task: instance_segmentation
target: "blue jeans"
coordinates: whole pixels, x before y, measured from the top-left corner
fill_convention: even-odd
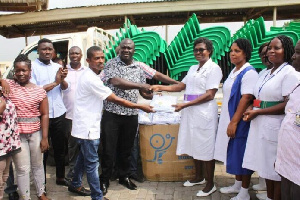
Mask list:
[[[91,192],[91,198],[94,200],[102,200],[103,196],[102,192],[100,188],[100,182],[98,172],[99,163],[98,152],[97,154],[99,143],[100,143],[100,139],[91,140],[85,139],[81,139],[77,138],[77,141],[80,146],[80,150],[77,159],[76,163],[74,167],[74,175],[71,183],[73,187],[77,188],[82,186],[82,179],[84,171],[86,171],[87,179]]]

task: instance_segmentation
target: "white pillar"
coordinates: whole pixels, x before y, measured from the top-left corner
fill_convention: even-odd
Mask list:
[[[276,27],[277,11],[277,7],[274,7],[273,12],[273,26]]]
[[[168,40],[168,25],[165,25],[165,40],[168,46],[169,43]]]

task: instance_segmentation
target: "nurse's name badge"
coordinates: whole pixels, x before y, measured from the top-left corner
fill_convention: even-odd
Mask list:
[[[294,124],[299,127],[300,127],[300,111],[298,111],[295,116],[295,119]]]

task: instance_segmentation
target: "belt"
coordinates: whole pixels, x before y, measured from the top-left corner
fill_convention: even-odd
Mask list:
[[[31,118],[18,118],[18,122],[39,122],[40,120],[40,118],[38,117],[33,117]]]
[[[201,96],[202,96],[202,94],[198,95],[192,95],[184,94],[184,100],[187,101],[192,101],[196,99]]]
[[[263,101],[255,99],[253,102],[253,106],[257,108],[266,108],[274,106],[283,102],[284,101]]]

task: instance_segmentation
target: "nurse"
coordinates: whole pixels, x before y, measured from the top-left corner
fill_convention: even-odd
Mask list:
[[[258,75],[254,68],[248,63],[251,57],[252,47],[250,42],[245,39],[237,39],[231,44],[230,57],[231,63],[235,65],[235,68],[233,69],[224,83],[223,88],[223,98],[221,114],[218,129],[216,141],[214,158],[225,163],[227,173],[235,175],[235,181],[234,185],[220,189],[220,193],[237,193],[239,194],[231,199],[235,200],[250,200],[250,196],[248,192],[252,171],[241,167],[242,165],[250,123],[242,121],[243,114],[251,103],[254,97],[253,92],[254,85],[258,79]]]
[[[244,113],[244,121],[251,121],[251,125],[249,135],[258,133],[257,141],[255,146],[247,143],[246,151],[254,152],[256,159],[252,161],[252,165],[248,164],[244,166],[258,172],[259,176],[266,179],[267,191],[267,199],[280,199],[280,183],[281,179],[278,173],[275,172],[274,165],[276,158],[278,138],[278,135],[281,124],[284,117],[284,109],[288,98],[286,98],[293,89],[298,83],[295,69],[291,66],[292,58],[294,51],[293,42],[289,37],[281,35],[276,37],[269,42],[267,55],[268,59],[272,64],[273,68],[267,71],[267,73],[259,77],[254,89],[254,94],[256,98],[253,103],[253,110],[250,110]],[[244,161],[247,164],[247,156]]]
[[[179,155],[186,154],[193,157],[196,169],[196,175],[194,179],[185,182],[184,186],[188,187],[205,183],[204,174],[205,173],[207,178],[207,182],[205,188],[197,193],[197,196],[207,196],[216,191],[216,188],[213,181],[214,175],[215,162],[213,158],[218,117],[218,109],[217,104],[214,98],[222,78],[222,72],[219,66],[210,59],[213,52],[213,46],[211,41],[206,38],[201,37],[194,41],[194,48],[193,46],[194,55],[199,64],[191,66],[187,74],[181,82],[177,84],[169,86],[156,85],[151,87],[153,91],[161,91],[178,92],[185,89],[184,99],[184,103],[175,104],[175,111],[178,111],[182,110],[182,115],[179,132],[177,150],[176,154]],[[204,165],[205,172],[203,173],[203,167]]]

